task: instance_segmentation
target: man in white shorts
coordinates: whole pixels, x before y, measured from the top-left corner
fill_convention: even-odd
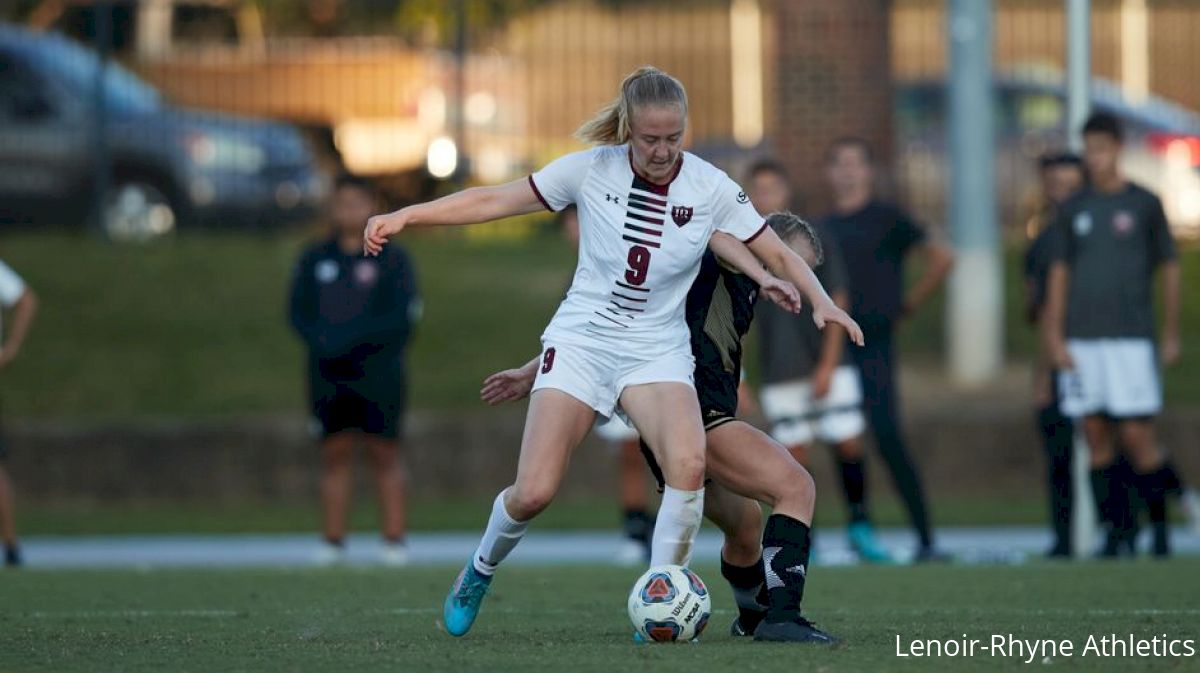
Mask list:
[[[866,504],[862,444],[865,422],[861,409],[862,395],[859,375],[845,347],[845,332],[838,329],[817,330],[806,310],[799,315],[786,313],[767,302],[759,302],[756,309],[763,385],[761,396],[762,411],[771,425],[771,435],[801,463],[807,465],[808,447],[817,440],[835,449],[849,513],[848,535],[851,545],[864,561],[882,563],[892,561],[889,552],[878,542],[870,523]],[[812,248],[823,250],[824,262],[813,271],[837,304],[847,306],[848,297],[845,265],[836,243],[819,227],[813,228],[818,240],[798,235],[784,241],[808,260],[822,258]],[[748,178],[751,198],[760,214],[785,209],[793,198],[785,168],[771,160],[762,160],[751,167]]]
[[[33,292],[9,266],[0,260],[0,306],[7,311],[11,311],[12,321],[11,326],[0,348],[0,376],[18,355],[36,313],[37,300]],[[4,463],[8,449],[0,436],[0,538],[3,542],[5,565],[11,567],[21,566],[21,556],[16,535],[13,487]]]
[[[1102,556],[1133,552],[1138,506],[1145,504],[1154,528],[1154,553],[1159,556],[1170,554],[1166,522],[1166,495],[1180,490],[1178,475],[1157,444],[1153,420],[1162,408],[1162,389],[1158,366],[1175,363],[1180,355],[1179,319],[1180,272],[1175,245],[1159,198],[1125,179],[1118,167],[1123,134],[1117,118],[1100,112],[1089,119],[1084,128],[1084,160],[1091,183],[1061,208],[1052,245],[1047,313],[1044,321],[1047,347],[1059,369],[1063,414],[1081,419],[1089,447],[1093,490],[1107,536]],[[1157,269],[1161,268],[1164,279],[1164,327],[1156,348],[1152,289]],[[1118,447],[1124,451],[1133,472],[1128,490],[1116,466]]]

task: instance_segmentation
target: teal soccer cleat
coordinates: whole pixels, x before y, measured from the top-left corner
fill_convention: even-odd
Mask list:
[[[850,524],[847,531],[851,546],[864,562],[878,564],[888,564],[893,562],[891,555],[876,537],[872,525],[865,521],[859,521]]]
[[[489,588],[493,577],[483,575],[476,571],[472,562],[468,562],[459,575],[444,603],[443,614],[444,624],[448,633],[458,638],[468,633],[476,618],[482,601]]]

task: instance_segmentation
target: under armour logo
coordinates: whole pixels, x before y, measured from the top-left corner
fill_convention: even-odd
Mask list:
[[[611,202],[619,204],[619,197],[611,195],[606,193],[605,197],[607,202]]]

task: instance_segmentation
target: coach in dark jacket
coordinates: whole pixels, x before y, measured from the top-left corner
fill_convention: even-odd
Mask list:
[[[404,355],[419,308],[414,269],[404,249],[390,245],[378,257],[364,257],[362,236],[367,218],[379,209],[378,196],[370,183],[344,175],[337,182],[330,209],[335,232],[330,238],[307,249],[300,258],[293,280],[290,302],[290,322],[308,347],[312,413],[322,438],[323,468],[321,495],[324,512],[323,530],[326,543],[321,560],[332,562],[342,557],[352,478],[351,467],[355,446],[362,442],[375,469],[381,504],[385,562],[402,563],[407,559],[403,542],[405,530],[404,471],[398,454],[406,395]]]

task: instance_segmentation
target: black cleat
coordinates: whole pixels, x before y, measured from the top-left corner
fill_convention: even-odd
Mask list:
[[[23,563],[19,548],[15,546],[6,546],[4,554],[4,565],[13,568],[20,567]]]
[[[753,636],[757,628],[765,618],[766,612],[756,612],[742,611],[738,618],[735,619],[730,628],[730,635],[736,637],[746,637]]]
[[[946,563],[950,562],[954,559],[949,553],[932,546],[921,546],[916,552],[912,560],[913,563]]]
[[[1153,529],[1153,555],[1157,558],[1167,558],[1171,555],[1169,533],[1166,523],[1155,523]]]
[[[754,632],[754,641],[775,642],[794,642],[833,645],[839,642],[836,638],[818,629],[813,623],[802,617],[798,617],[794,620],[783,622],[762,622]]]

